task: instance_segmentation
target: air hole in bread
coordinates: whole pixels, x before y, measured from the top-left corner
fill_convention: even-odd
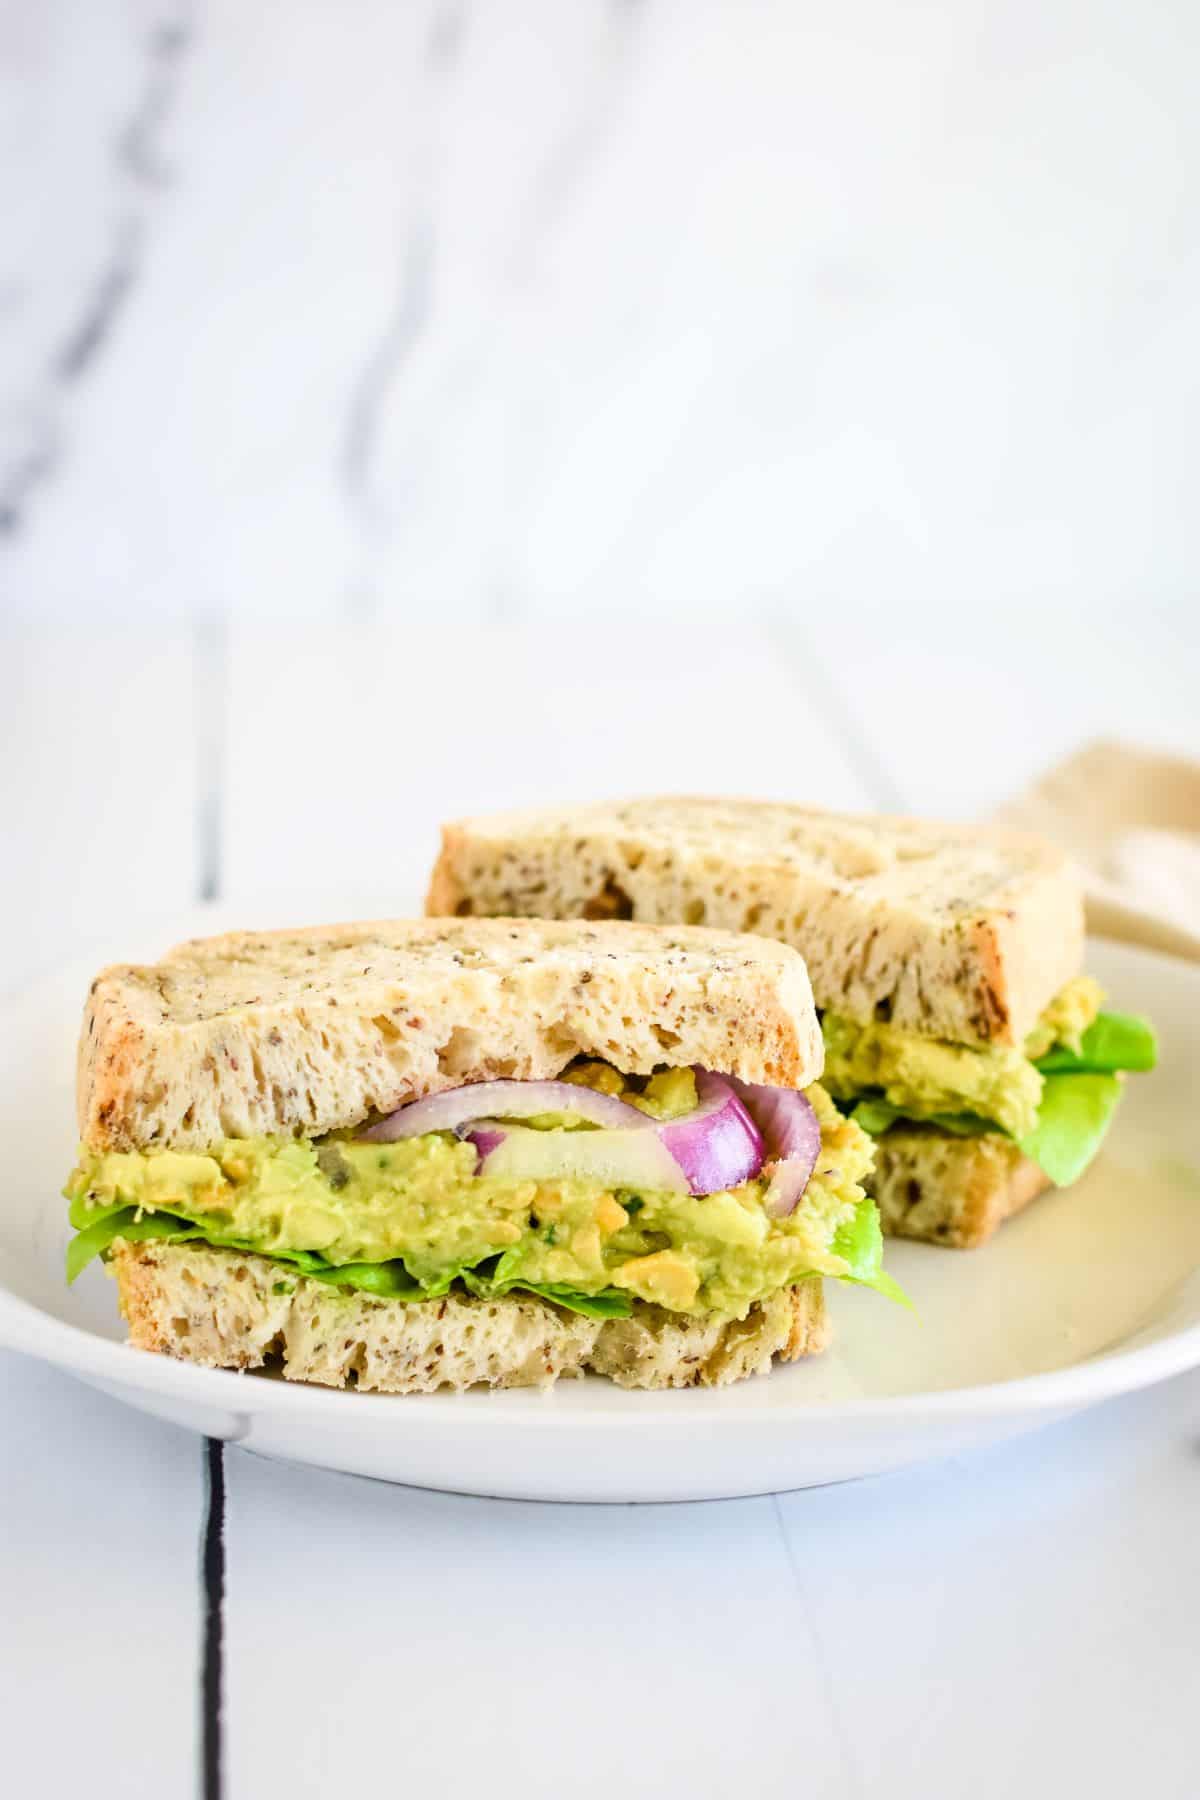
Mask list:
[[[693,899],[686,904],[684,911],[684,922],[690,925],[698,925],[703,924],[706,916],[706,905],[703,899]]]
[[[177,1339],[186,1338],[190,1333],[190,1321],[185,1317],[180,1316],[172,1319],[171,1324],[172,1332]]]
[[[438,1064],[440,1072],[452,1076],[464,1075],[478,1065],[480,1057],[478,1032],[466,1027],[455,1027],[446,1041],[438,1050]]]
[[[629,895],[613,878],[611,874],[606,874],[603,885],[595,895],[584,904],[582,916],[588,919],[605,919],[610,918],[633,919],[633,904]]]
[[[679,1035],[659,1025],[654,1025],[653,1030],[656,1041],[664,1051],[669,1051],[675,1048],[681,1040]]]

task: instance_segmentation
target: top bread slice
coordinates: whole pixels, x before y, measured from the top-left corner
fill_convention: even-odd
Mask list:
[[[859,1020],[886,1019],[907,1030],[962,1042],[1019,1046],[1052,996],[1081,967],[1084,938],[1082,893],[1063,855],[1036,837],[988,828],[938,824],[905,818],[841,815],[787,804],[699,797],[658,797],[608,804],[472,818],[445,825],[426,910],[436,915],[539,915],[551,918],[618,916],[646,922],[696,922],[771,936],[799,948],[806,960],[818,1004]]]
[[[629,1074],[695,1064],[757,1082],[802,1088],[822,1073],[823,1049],[804,960],[787,946],[710,929],[520,920],[417,919],[226,935],[184,943],[155,965],[121,965],[104,970],[90,989],[80,1042],[77,1093],[80,1134],[90,1148],[122,1150],[158,1146],[200,1150],[227,1136],[316,1134],[353,1125],[417,1097],[478,1079],[555,1077],[577,1054],[607,1059]]]

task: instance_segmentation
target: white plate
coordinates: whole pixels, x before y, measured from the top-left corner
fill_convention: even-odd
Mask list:
[[[91,966],[68,971],[25,998],[9,1017],[4,1054],[6,1193],[0,1232],[0,1342],[45,1358],[133,1406],[262,1453],[401,1482],[478,1494],[554,1500],[649,1501],[727,1497],[800,1487],[873,1474],[1011,1436],[1200,1363],[1200,1171],[1196,1151],[1196,1068],[1200,1063],[1200,970],[1127,948],[1095,942],[1089,963],[1119,1006],[1151,1014],[1160,1032],[1164,1060],[1156,1074],[1132,1080],[1105,1153],[1077,1188],[1041,1198],[982,1251],[968,1254],[903,1243],[890,1246],[889,1264],[916,1301],[917,1319],[872,1294],[826,1284],[837,1333],[831,1353],[725,1390],[630,1394],[598,1379],[564,1383],[547,1394],[516,1392],[410,1398],[335,1393],[258,1376],[200,1369],[125,1347],[112,1285],[95,1265],[70,1291],[61,1282],[62,1252],[69,1232],[58,1190],[71,1164],[73,1043]]]

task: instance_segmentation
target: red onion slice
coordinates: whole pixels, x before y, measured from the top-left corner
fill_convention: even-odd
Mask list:
[[[765,1211],[780,1219],[791,1215],[807,1187],[821,1149],[820,1125],[811,1103],[803,1093],[785,1088],[761,1086],[730,1078],[732,1085],[747,1106],[762,1135],[768,1160],[775,1164],[764,1203]]]
[[[659,1122],[624,1101],[571,1082],[511,1080],[471,1084],[405,1105],[358,1136],[360,1141],[384,1143],[449,1129],[474,1142],[480,1158],[479,1171],[512,1179],[583,1178],[621,1187],[643,1187],[705,1195],[734,1188],[760,1172],[765,1148],[755,1120],[729,1079],[698,1068],[695,1073],[699,1105],[685,1117]],[[564,1112],[601,1128],[594,1131],[538,1131],[506,1125],[508,1120]],[[770,1095],[774,1090],[747,1090]]]
[[[454,1130],[483,1118],[523,1118],[548,1113],[568,1113],[597,1126],[612,1128],[642,1128],[651,1122],[636,1108],[615,1097],[572,1082],[503,1080],[464,1085],[402,1106],[358,1136],[360,1141],[385,1143],[443,1130]]]
[[[758,1173],[763,1163],[764,1143],[755,1121],[727,1078],[696,1067],[694,1072],[700,1105],[688,1116],[657,1124],[654,1131],[683,1172],[692,1195],[712,1194],[737,1186]]]
[[[653,1129],[581,1131],[542,1131],[483,1119],[462,1134],[475,1145],[480,1157],[478,1173],[499,1179],[541,1181],[580,1179],[612,1188],[645,1189],[684,1193],[688,1183],[683,1171]]]

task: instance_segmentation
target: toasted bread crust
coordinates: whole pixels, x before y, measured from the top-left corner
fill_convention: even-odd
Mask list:
[[[529,1295],[487,1301],[464,1296],[410,1304],[332,1288],[257,1256],[189,1244],[116,1242],[110,1263],[133,1346],[212,1367],[247,1369],[277,1363],[288,1380],[387,1393],[428,1393],[444,1388],[537,1386],[593,1370],[628,1388],[719,1386],[768,1370],[774,1357],[789,1361],[824,1350],[829,1336],[820,1280],[809,1279],[753,1308],[745,1321],[692,1320],[638,1303],[629,1319],[605,1321],[584,1318]]]
[[[1018,1212],[1051,1185],[1042,1170],[1025,1156],[1011,1139],[997,1133],[957,1138],[929,1126],[894,1126],[877,1140],[875,1169],[865,1184],[879,1205],[883,1226],[888,1233],[956,1248],[974,1248],[986,1242],[1006,1219]]]
[[[989,828],[937,824],[903,818],[863,817],[749,800],[660,797],[607,805],[466,819],[446,824],[426,900],[429,914],[514,914],[570,918],[608,908],[639,921],[693,920],[774,937],[799,949],[806,959],[818,1004],[864,1021],[883,1015],[902,1028],[959,1041],[1019,1045],[1053,995],[1082,966],[1083,908],[1078,883],[1061,853],[1036,837]]]
[[[603,1057],[631,1073],[648,1073],[664,1063],[697,1064],[755,1081],[802,1088],[820,1076],[823,1048],[803,960],[785,946],[717,931],[608,921],[582,924],[516,920],[422,920],[222,936],[181,945],[156,965],[116,965],[92,983],[80,1041],[77,1090],[80,1136],[94,1149],[204,1148],[224,1137],[322,1132],[351,1125],[425,1094],[490,1077],[549,1078],[578,1054]]]

